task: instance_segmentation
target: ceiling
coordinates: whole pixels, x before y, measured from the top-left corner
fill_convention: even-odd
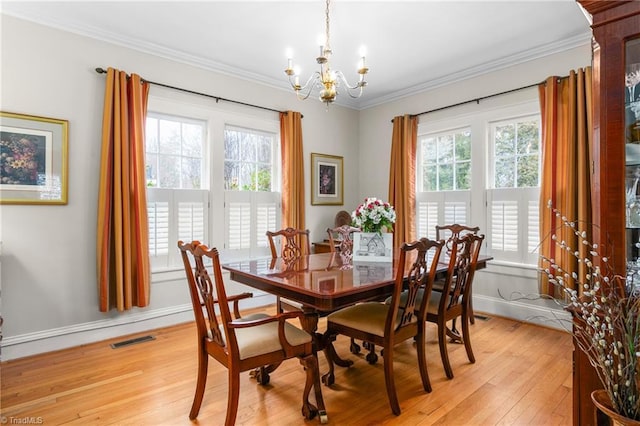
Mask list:
[[[357,80],[356,68],[361,45],[366,47],[368,68],[367,86],[362,97],[355,100],[342,93],[336,103],[353,108],[362,109],[405,96],[410,94],[590,43],[590,30],[587,18],[574,0],[550,0],[456,1],[452,0],[392,1],[332,0],[330,15],[330,27],[333,69],[341,70],[352,84]],[[325,17],[325,0],[271,1],[80,1],[58,2],[54,1],[28,2],[0,0],[0,9],[3,13],[201,67],[264,83],[274,87],[290,90],[284,70],[287,64],[286,49],[293,51],[294,62],[300,66],[302,82],[317,69],[318,36],[324,33]]]

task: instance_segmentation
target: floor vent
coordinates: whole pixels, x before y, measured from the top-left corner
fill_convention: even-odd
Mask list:
[[[487,321],[491,318],[486,316],[476,314],[475,313],[474,318],[484,321]]]
[[[111,348],[115,349],[136,344],[154,340],[156,339],[154,337],[150,335],[145,335],[147,336],[143,336],[123,341],[111,344]]]

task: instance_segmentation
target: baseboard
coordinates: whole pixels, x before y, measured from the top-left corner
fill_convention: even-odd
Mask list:
[[[508,301],[498,297],[496,298],[484,295],[473,295],[473,307],[474,311],[490,314],[534,324],[565,331],[569,330],[571,319],[570,313],[559,308],[554,308],[534,305],[516,301]]]
[[[104,340],[192,321],[194,320],[191,304],[184,304],[161,309],[147,310],[137,313],[120,317],[102,320],[19,335],[4,337],[0,347],[0,361],[6,361],[96,342]],[[264,295],[245,300],[242,305],[243,309],[269,305],[275,303],[271,295]]]

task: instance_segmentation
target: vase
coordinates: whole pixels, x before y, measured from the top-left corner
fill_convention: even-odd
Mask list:
[[[640,421],[631,419],[618,414],[614,409],[608,394],[605,390],[601,389],[600,390],[596,390],[591,393],[591,398],[595,406],[610,419],[610,424],[618,426],[640,426]],[[597,419],[597,413],[594,413],[596,424],[598,424]]]

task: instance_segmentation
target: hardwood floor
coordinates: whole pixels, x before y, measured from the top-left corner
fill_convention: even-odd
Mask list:
[[[381,358],[376,366],[369,365],[362,356],[348,353],[348,339],[339,336],[336,347],[342,356],[354,360],[354,365],[347,369],[337,367],[335,384],[330,388],[322,385],[330,425],[540,425],[544,424],[571,425],[572,416],[572,347],[570,334],[497,317],[490,317],[471,326],[471,338],[477,362],[473,365],[468,362],[463,344],[449,344],[450,359],[455,376],[451,381],[446,378],[439,356],[435,325],[430,324],[427,340],[428,367],[433,389],[429,395],[423,391],[416,362],[416,352],[411,341],[396,347],[394,362],[396,383],[402,414],[397,417],[392,414],[386,396]],[[126,337],[152,334],[155,340],[114,349],[109,344],[127,339],[120,338],[47,354],[1,363],[1,411],[3,424],[40,423],[47,425],[217,425],[223,423],[226,408],[227,380],[226,370],[212,359],[209,364],[209,379],[198,421],[192,423],[188,418],[195,387],[196,371],[195,324],[189,323]],[[237,425],[319,425],[317,418],[306,422],[300,412],[304,375],[301,365],[294,359],[284,363],[271,376],[271,383],[263,388],[243,372]],[[320,355],[321,372],[327,371],[324,356]]]

